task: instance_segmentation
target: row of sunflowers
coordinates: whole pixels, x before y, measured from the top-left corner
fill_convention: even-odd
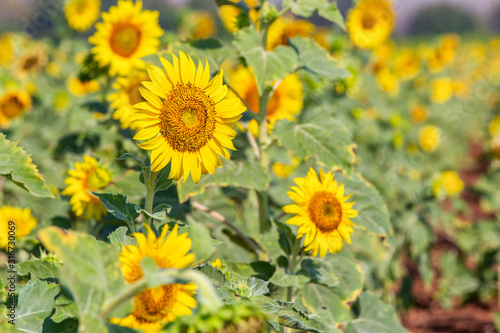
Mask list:
[[[276,332],[403,332],[416,329],[415,309],[452,311],[466,306],[486,309],[487,318],[475,331],[493,330],[500,252],[498,217],[500,198],[496,185],[500,179],[500,39],[445,35],[416,40],[390,38],[397,18],[390,0],[359,0],[347,13],[345,21],[335,1],[284,0],[280,7],[266,0],[216,0],[214,7],[170,13],[145,9],[141,0],[119,0],[108,9],[98,0],[69,0],[62,3],[50,34],[40,37],[17,31],[4,32],[0,37],[0,224],[3,267],[0,271],[1,330],[7,332]],[[176,25],[162,23],[163,16],[176,17]],[[461,328],[459,319],[448,328],[458,332]]]

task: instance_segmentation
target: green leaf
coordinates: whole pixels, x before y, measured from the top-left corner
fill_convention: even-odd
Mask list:
[[[298,54],[298,58],[299,66],[310,72],[316,74],[321,77],[325,77],[336,80],[345,79],[351,76],[350,72],[346,69],[338,68],[334,60],[330,58],[329,54],[311,38],[306,38],[298,36],[290,39],[290,44]]]
[[[357,201],[352,208],[358,211],[358,216],[352,219],[357,229],[365,230],[385,239],[386,244],[392,247],[394,246],[393,232],[387,207],[382,197],[376,188],[370,183],[364,179],[361,175],[357,174],[352,177],[347,176],[340,173],[336,173],[335,178],[338,182],[344,184],[346,195],[353,194],[351,201]]]
[[[20,290],[18,298],[18,306],[15,323],[18,330],[24,332],[41,332],[44,320],[51,314],[54,303],[54,299],[60,290],[59,285],[38,280],[36,281],[30,281]]]
[[[281,120],[276,123],[272,133],[279,139],[281,144],[293,152],[298,158],[305,159],[309,157],[314,157],[318,164],[328,169],[339,168],[346,170],[350,169],[355,160],[355,155],[353,151],[355,146],[352,140],[352,134],[342,125],[332,119],[325,118],[320,121],[302,124],[298,124],[287,120]]]
[[[269,175],[265,172],[261,165],[254,161],[233,161],[229,160],[224,162],[222,169],[216,169],[216,170],[213,176],[207,175],[201,178],[200,182],[198,184],[188,181],[184,183],[178,182],[178,193],[180,202],[185,202],[191,197],[205,192],[206,188],[213,186],[225,187],[228,186],[233,186],[262,191],[266,190],[270,179]]]
[[[213,286],[217,289],[218,289],[224,286],[227,282],[225,275],[217,268],[211,266],[213,265],[207,263],[203,265],[194,267],[195,270],[198,270],[202,272],[211,282]]]
[[[55,311],[54,315],[50,318],[53,322],[58,323],[62,322],[69,318],[78,318],[78,309],[75,303],[64,295],[62,295],[56,299],[55,304]]]
[[[54,198],[54,196],[50,191],[41,175],[39,173],[36,165],[33,163],[31,158],[23,148],[17,146],[18,142],[12,142],[6,139],[6,136],[2,133],[0,133],[0,174],[12,180],[15,184],[31,193],[34,196]]]
[[[170,171],[170,164],[169,164],[156,173],[154,188],[154,192],[166,190],[172,185],[173,181],[173,179],[169,179]]]
[[[284,268],[278,267],[273,275],[269,281],[275,285],[285,287],[292,287],[300,289],[304,287],[306,283],[311,279],[302,272],[298,272],[294,274],[288,274]]]
[[[158,220],[166,220],[167,218],[166,214],[166,210],[162,210],[155,213],[150,213],[143,209],[137,205],[135,205],[135,208],[137,213],[141,213],[145,216]]]
[[[262,94],[266,85],[271,84],[274,80],[283,79],[295,70],[297,63],[297,56],[293,49],[284,45],[279,46],[272,51],[267,51],[263,48],[260,34],[252,27],[237,30],[233,44],[236,49],[245,60],[248,66],[252,66],[258,87],[259,94]]]
[[[17,271],[18,275],[27,277],[29,274],[31,280],[40,279],[53,279],[55,280],[63,264],[54,260],[35,259],[22,262],[15,265],[15,270]]]
[[[65,231],[56,227],[47,227],[39,232],[38,237],[44,246],[50,251],[55,253],[64,263],[63,267],[58,277],[62,286],[69,292],[77,307],[80,320],[87,315],[94,315],[99,312],[104,301],[111,298],[124,288],[124,280],[120,270],[118,258],[121,250],[121,246],[97,241],[94,237],[69,230]]]
[[[337,6],[336,1],[320,0],[283,0],[283,7],[290,7],[292,13],[306,18],[310,17],[316,10],[320,16],[333,22],[345,30],[345,25],[344,20]]]
[[[325,285],[313,283],[308,283],[305,287],[301,289],[301,300],[306,309],[314,313],[329,327],[335,327],[335,325],[345,320],[349,313],[350,307],[350,303],[354,302],[363,289],[363,273],[360,267],[355,261],[353,255],[345,249],[336,255],[327,255],[324,259],[314,258],[307,259],[302,262],[302,269],[309,272],[312,278]],[[325,286],[329,283],[330,287]]]
[[[284,302],[276,301],[281,307],[278,313],[279,323],[282,325],[299,330],[310,332],[322,333],[333,332],[327,328],[324,324],[319,321],[315,319],[311,318],[293,306],[293,303]]]
[[[127,235],[128,229],[128,228],[124,226],[119,226],[115,231],[111,232],[108,236],[108,238],[111,244],[117,244],[121,246],[132,245],[137,245],[137,240],[133,237]]]
[[[403,333],[408,331],[401,326],[396,317],[394,308],[391,306],[383,303],[378,296],[363,292],[360,297],[360,301],[359,302],[361,310],[360,316],[349,323],[345,329],[345,333],[363,333],[367,332],[388,333]]]
[[[132,159],[136,161],[142,168],[146,168],[144,161],[141,159],[132,154],[128,153],[126,153],[117,158],[117,161],[120,161],[128,159]]]
[[[127,202],[127,197],[119,193],[115,194],[105,193],[101,193],[91,192],[99,198],[103,205],[108,211],[110,213],[118,219],[132,224],[139,215],[139,214],[136,210],[137,205]]]

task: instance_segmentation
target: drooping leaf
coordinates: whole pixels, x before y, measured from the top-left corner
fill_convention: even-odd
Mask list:
[[[352,134],[342,125],[332,119],[323,119],[322,121],[300,124],[286,120],[281,120],[276,123],[272,133],[277,136],[281,144],[293,152],[298,157],[302,159],[310,157],[314,157],[319,165],[327,168],[328,170],[337,167],[346,170],[350,169],[355,160],[355,156],[353,150],[355,146],[352,140]]]
[[[62,266],[62,263],[58,261],[52,260],[35,259],[22,262],[15,265],[15,269],[20,276],[26,276],[30,275],[31,280],[39,279],[43,280],[46,279],[50,279],[55,280],[57,277]]]
[[[295,70],[297,63],[297,56],[293,49],[284,45],[279,46],[272,51],[266,51],[262,46],[262,42],[260,34],[252,27],[237,30],[233,44],[236,49],[245,60],[248,66],[252,66],[257,83],[259,94],[263,92],[266,85],[277,79],[283,79]]]
[[[382,302],[378,296],[363,292],[360,297],[360,302],[361,312],[359,317],[351,321],[345,328],[345,333],[363,333],[368,332],[391,333],[404,333],[408,331],[402,327],[396,318],[395,311],[393,307]]]
[[[216,267],[212,267],[212,265],[208,263],[200,266],[194,267],[194,269],[201,271],[211,282],[213,286],[217,289],[218,289],[224,286],[227,282],[225,275],[217,268]]]
[[[277,303],[282,307],[277,311],[279,322],[281,325],[303,331],[310,332],[321,333],[334,332],[321,322],[315,319],[311,318],[307,315],[293,306],[293,303],[277,301]]]
[[[22,148],[17,146],[18,142],[12,142],[6,139],[6,136],[2,133],[0,133],[0,175],[4,176],[11,180],[20,187],[26,190],[33,195],[40,197],[45,197],[54,198],[41,175],[39,173],[37,167],[33,162],[29,154]]]
[[[385,243],[390,246],[394,246],[393,231],[390,221],[390,216],[386,205],[380,194],[374,186],[364,179],[361,175],[357,174],[352,177],[347,176],[340,173],[336,173],[335,178],[338,182],[344,184],[346,194],[353,194],[350,201],[357,201],[352,208],[358,211],[358,216],[352,219],[357,229],[365,230],[385,238]]]
[[[294,48],[298,55],[299,68],[303,68],[308,71],[313,73],[321,77],[325,77],[336,80],[345,79],[351,75],[347,69],[338,68],[334,60],[330,58],[326,50],[322,49],[313,39],[298,36],[290,39],[290,45]]]
[[[224,162],[222,169],[216,169],[216,170],[213,176],[207,175],[202,177],[198,184],[188,181],[184,183],[178,182],[178,189],[179,199],[182,203],[191,197],[197,194],[203,193],[207,187],[214,186],[218,186],[222,187],[229,186],[233,186],[262,191],[266,189],[270,180],[269,176],[259,164],[253,161],[238,161],[236,162],[229,160]]]
[[[115,194],[105,193],[100,193],[92,192],[99,198],[103,205],[108,211],[110,213],[118,219],[132,224],[139,215],[139,214],[136,210],[136,205],[131,203],[127,202],[127,197],[119,193]]]
[[[355,261],[352,254],[345,249],[336,255],[327,255],[324,259],[315,258],[307,259],[302,262],[302,269],[310,274],[312,279],[316,280],[319,283],[308,283],[305,287],[300,290],[302,303],[308,310],[315,314],[329,327],[333,327],[344,320],[348,315],[350,308],[349,304],[355,301],[361,292],[363,287],[363,274],[361,268]],[[330,283],[330,287],[325,286]]]
[[[16,314],[15,323],[18,330],[22,332],[32,332],[34,333],[41,332],[44,320],[51,314],[54,303],[55,296],[59,293],[60,289],[58,285],[52,283],[48,283],[44,281],[37,280],[35,281],[30,281],[20,290],[18,298],[18,306]]]
[[[275,272],[273,276],[271,277],[270,282],[277,286],[288,287],[292,287],[300,289],[304,287],[306,283],[311,279],[302,272],[298,272],[294,274],[288,274],[282,267],[278,267]]]
[[[329,20],[335,23],[339,26],[345,31],[345,25],[344,20],[337,6],[336,1],[320,0],[283,0],[283,7],[290,7],[291,11],[295,14],[306,18],[310,17],[316,10],[320,16]]]
[[[144,168],[146,167],[144,161],[141,159],[132,154],[128,153],[126,153],[117,158],[117,161],[120,161],[128,159],[132,159],[138,163],[142,168]]]

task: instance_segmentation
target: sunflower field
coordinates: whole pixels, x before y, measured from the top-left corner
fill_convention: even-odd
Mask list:
[[[0,332],[95,333],[108,332],[251,333],[270,332],[361,333],[497,332],[500,328],[500,36],[450,33],[410,37],[393,36],[398,17],[395,3],[388,0],[357,0],[344,11],[335,0],[203,0],[181,6],[150,0],[35,0],[32,14],[23,17],[19,29],[0,23]],[[10,13],[7,5],[1,3],[2,12]]]

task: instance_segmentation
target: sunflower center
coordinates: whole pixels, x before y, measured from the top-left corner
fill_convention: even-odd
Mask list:
[[[24,70],[30,70],[36,67],[38,63],[38,57],[36,56],[29,56],[24,62],[23,66],[22,66]]]
[[[96,190],[100,189],[104,187],[110,182],[110,178],[108,173],[106,170],[101,168],[97,168],[94,172],[90,173],[87,180],[87,185],[90,190]]]
[[[89,1],[83,0],[78,0],[80,1],[76,1],[75,5],[76,9],[76,12],[79,14],[84,14],[89,4]]]
[[[21,102],[17,97],[13,96],[8,99],[2,106],[2,113],[6,116],[10,118],[15,116],[22,112],[23,106]]]
[[[342,219],[342,212],[341,205],[333,193],[324,191],[319,191],[314,194],[309,201],[308,207],[309,217],[319,230],[323,232],[330,232],[337,229]]]
[[[213,136],[216,124],[216,116],[215,105],[212,99],[205,94],[203,90],[189,83],[183,85],[179,84],[173,89],[164,101],[160,117],[160,128],[163,135],[176,152],[195,152],[206,145]]]
[[[111,34],[110,41],[110,46],[113,51],[119,55],[125,57],[129,57],[136,51],[139,46],[141,39],[141,33],[140,29],[136,25],[126,23],[115,26]]]
[[[140,323],[150,323],[159,321],[166,318],[169,313],[171,312],[173,307],[177,300],[177,294],[181,288],[180,284],[169,284],[158,287],[147,289],[135,297],[135,306],[133,314]]]
[[[369,13],[365,13],[363,16],[362,21],[362,25],[364,29],[369,30],[373,28],[376,25],[377,21],[376,17],[373,15]]]

